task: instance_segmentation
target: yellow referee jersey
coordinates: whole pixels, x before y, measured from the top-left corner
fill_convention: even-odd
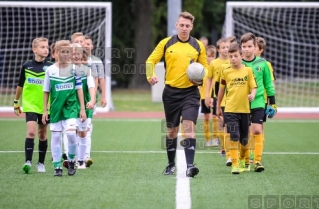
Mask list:
[[[207,67],[208,68],[206,55],[206,51],[204,45],[198,40],[192,37],[189,38],[189,40],[184,42],[179,39],[177,35],[173,35],[175,36],[168,37],[164,39],[159,43],[151,54],[146,61],[146,75],[148,80],[153,76],[155,76],[155,66],[162,58],[164,55],[165,78],[165,84],[172,87],[181,88],[187,88],[193,86],[193,85],[189,80],[186,74],[186,70],[189,65],[194,62],[198,62],[202,64],[207,71]]]

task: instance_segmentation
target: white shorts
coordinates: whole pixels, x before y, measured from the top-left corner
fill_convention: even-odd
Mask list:
[[[91,118],[87,118],[83,123],[79,117],[77,120],[77,130],[80,131],[87,131],[91,126],[91,120],[92,120]]]
[[[50,130],[53,131],[61,131],[59,132],[65,131],[71,129],[77,130],[76,129],[76,124],[77,126],[76,119],[74,118],[70,118],[72,119],[62,120],[61,121],[54,123],[50,123]]]

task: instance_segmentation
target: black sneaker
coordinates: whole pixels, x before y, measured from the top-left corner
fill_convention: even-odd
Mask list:
[[[66,153],[63,153],[62,155],[62,159],[65,160],[67,160],[67,156]]]
[[[75,162],[74,160],[70,161],[68,163],[68,175],[74,175],[76,173]]]
[[[186,175],[188,177],[192,177],[196,176],[199,172],[199,169],[198,168],[194,166],[191,166],[187,168]]]
[[[61,177],[62,175],[62,168],[55,168],[54,172],[54,176],[57,176]]]
[[[175,164],[170,164],[164,169],[163,174],[166,175],[173,175],[175,170]]]

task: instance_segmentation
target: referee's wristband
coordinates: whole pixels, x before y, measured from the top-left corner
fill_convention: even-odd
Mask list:
[[[268,96],[269,102],[271,104],[276,104],[275,100],[275,96]]]

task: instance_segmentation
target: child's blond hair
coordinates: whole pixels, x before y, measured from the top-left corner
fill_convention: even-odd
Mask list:
[[[85,38],[84,34],[81,32],[78,32],[74,33],[71,37],[71,41],[73,42],[76,37],[83,36]]]
[[[52,54],[54,54],[56,50],[55,49],[55,45],[57,44],[53,43],[52,43],[50,47],[51,53]]]
[[[216,57],[217,51],[216,47],[213,45],[208,45],[206,48],[206,53],[208,54],[209,51],[211,53],[213,57]]]
[[[32,44],[32,48],[36,48],[38,44],[38,43],[43,41],[48,42],[48,39],[44,37],[39,37],[34,39],[33,38]]]
[[[257,44],[259,49],[265,51],[266,47],[266,40],[265,42],[264,38],[260,37],[256,37],[256,44]]]
[[[81,51],[83,55],[81,60],[84,62],[81,64],[86,64],[87,62],[87,56],[88,56],[86,52],[82,46],[80,44],[76,43],[72,43],[70,46],[76,50],[77,50]]]
[[[58,51],[63,47],[70,47],[71,43],[69,40],[59,40],[61,41],[57,41],[55,44],[55,50]]]
[[[217,49],[219,49],[221,43],[226,43],[230,41],[226,38],[223,38],[219,39],[216,43]]]
[[[237,43],[237,39],[236,36],[232,35],[234,36],[230,36],[226,38],[229,40],[230,44],[235,43]]]

